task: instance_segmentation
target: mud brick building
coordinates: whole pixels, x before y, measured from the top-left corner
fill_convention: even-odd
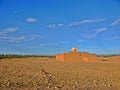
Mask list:
[[[77,48],[72,48],[72,52],[66,52],[58,54],[56,54],[56,60],[63,61],[96,61],[97,59],[97,58],[96,54],[92,54],[88,52],[78,52]]]

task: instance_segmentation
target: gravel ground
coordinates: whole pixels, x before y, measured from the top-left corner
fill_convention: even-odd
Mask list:
[[[117,57],[108,57],[100,59],[100,61],[94,62],[81,62],[83,61],[77,62],[61,62],[57,61],[53,58],[54,59],[46,58],[27,58],[7,59],[1,59],[0,62],[0,90],[120,90],[120,56],[115,56]]]

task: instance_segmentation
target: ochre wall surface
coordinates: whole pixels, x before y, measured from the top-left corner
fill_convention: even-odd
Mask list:
[[[56,60],[64,61],[64,54],[57,54],[56,56]]]
[[[97,59],[96,54],[91,54],[87,52],[64,52],[66,53],[56,54],[56,60],[63,61],[96,61]]]

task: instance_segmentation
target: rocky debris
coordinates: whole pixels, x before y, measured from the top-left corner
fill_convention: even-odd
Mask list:
[[[46,87],[50,89],[60,89],[62,87],[58,86],[58,85],[55,79],[55,76],[50,73],[43,68],[41,66],[41,70],[43,77],[42,75],[42,79],[45,79],[43,81],[43,85],[44,83]]]

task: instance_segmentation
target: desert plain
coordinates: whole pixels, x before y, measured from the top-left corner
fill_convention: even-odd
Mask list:
[[[62,62],[58,61],[54,58],[42,58],[36,57],[24,58],[4,59],[0,59],[0,90],[120,90],[120,56],[111,56],[109,57],[98,57],[101,58],[97,61],[93,62],[86,62],[82,61],[78,62]]]

